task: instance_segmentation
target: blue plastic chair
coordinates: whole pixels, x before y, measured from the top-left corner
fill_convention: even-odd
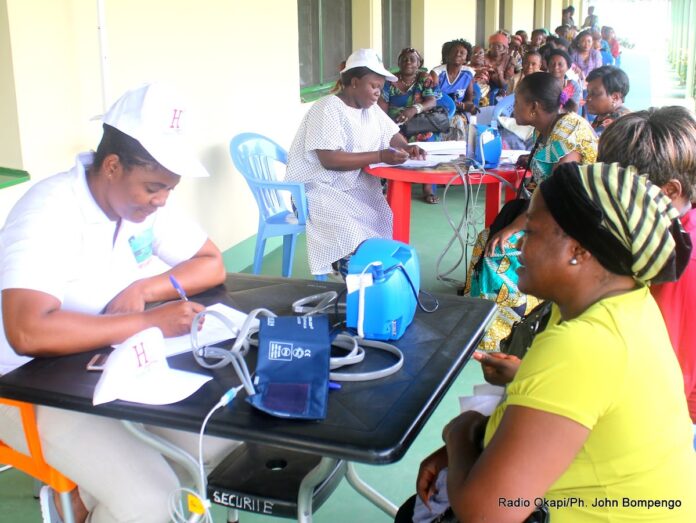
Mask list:
[[[512,113],[514,108],[515,97],[514,93],[506,96],[499,100],[494,109],[492,115],[491,123],[491,127],[498,128],[498,116],[505,116],[509,117]]]
[[[290,278],[297,236],[304,231],[307,217],[307,207],[304,184],[297,182],[281,182],[277,180],[274,162],[287,163],[287,152],[275,142],[264,136],[254,133],[243,133],[234,137],[230,143],[230,153],[235,166],[245,178],[256,200],[259,211],[259,220],[253,267],[253,274],[260,274],[266,239],[272,237],[283,236],[283,252],[282,275]],[[296,212],[288,208],[279,191],[287,191],[291,193]]]
[[[451,120],[455,114],[456,108],[455,102],[450,96],[446,94],[442,94],[440,98],[437,101],[437,105],[443,107],[447,110],[448,114],[448,118]]]
[[[473,101],[477,108],[480,106],[480,100],[482,95],[480,85],[476,82],[474,82],[473,89],[474,97]]]

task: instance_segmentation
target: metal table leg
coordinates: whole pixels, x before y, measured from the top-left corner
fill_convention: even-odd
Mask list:
[[[347,462],[346,478],[350,485],[359,493],[391,517],[395,517],[399,508],[392,503],[373,488],[362,480],[358,475],[353,463]]]
[[[59,494],[63,513],[63,519],[64,523],[75,523],[74,515],[72,508],[71,492],[62,492]]]
[[[197,491],[202,499],[207,499],[206,485],[201,482],[199,471],[198,461],[189,454],[180,448],[166,440],[146,430],[142,424],[124,420],[120,420],[126,429],[139,439],[143,441],[180,465],[186,470],[194,481]],[[202,516],[197,514],[192,514],[189,519],[189,523],[194,523],[200,521]]]
[[[327,478],[338,462],[338,459],[324,457],[315,468],[310,471],[304,478],[301,483],[298,493],[297,518],[299,523],[312,523],[312,500],[314,488]]]

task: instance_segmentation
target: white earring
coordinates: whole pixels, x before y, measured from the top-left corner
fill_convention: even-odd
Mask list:
[[[570,265],[576,265],[578,264],[578,260],[574,257],[569,261]]]

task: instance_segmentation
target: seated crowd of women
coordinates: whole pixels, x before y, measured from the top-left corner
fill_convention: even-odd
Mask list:
[[[378,103],[401,128],[401,132],[411,142],[465,139],[467,132],[468,116],[478,112],[480,107],[494,105],[504,96],[516,93],[524,77],[537,71],[547,71],[563,83],[562,112],[578,112],[593,115],[592,126],[599,135],[606,124],[627,111],[623,106],[623,101],[628,92],[629,83],[624,71],[612,65],[604,65],[590,30],[579,33],[572,44],[560,37],[547,37],[544,30],[534,30],[528,44],[524,30],[512,36],[503,31],[490,35],[488,51],[479,46],[474,47],[465,39],[450,40],[442,45],[441,63],[428,73],[422,54],[414,48],[404,48],[397,57],[398,70],[395,81],[386,80]],[[425,111],[432,110],[442,96],[450,96],[457,110],[451,119],[449,132],[442,133],[432,129],[409,131],[408,121]],[[428,203],[438,203],[438,199],[430,186],[423,186],[423,198]],[[603,96],[612,97],[611,105],[594,102]],[[502,130],[505,142],[508,135],[511,144],[518,144],[517,138]],[[560,33],[569,36],[568,26],[561,26]],[[589,82],[600,79],[591,88]]]
[[[345,273],[350,256],[365,239],[392,237],[392,216],[379,180],[363,171],[371,163],[397,164],[425,154],[398,125],[435,106],[438,96],[451,96],[459,115],[475,112],[477,98],[492,103],[514,83],[516,120],[535,129],[534,147],[523,161],[531,175],[523,184],[532,198],[515,202],[493,224],[480,251],[480,272],[504,273],[513,284],[504,307],[524,315],[530,296],[554,303],[549,322],[521,360],[501,355],[478,356],[488,380],[507,384],[504,398],[490,417],[466,411],[443,429],[444,446],[425,459],[418,473],[416,498],[403,506],[397,520],[446,521],[541,522],[547,508],[553,522],[696,521],[696,464],[689,411],[696,421],[696,337],[688,313],[693,310],[696,261],[690,247],[695,240],[696,120],[682,108],[667,108],[623,115],[622,103],[629,82],[610,65],[588,70],[561,49],[543,52],[544,40],[534,31],[530,49],[521,34],[512,42],[503,32],[491,36],[489,51],[474,50],[465,40],[454,40],[443,45],[442,64],[428,73],[417,50],[401,51],[397,76],[385,69],[377,52],[365,48],[350,54],[340,74],[340,90],[316,102],[305,115],[289,150],[286,180],[304,182],[310,211],[307,223],[308,261],[312,274]],[[127,92],[104,116],[104,133],[95,153],[80,154],[73,169],[35,184],[14,206],[0,235],[3,327],[0,338],[0,374],[14,369],[32,357],[66,355],[120,342],[148,326],[159,327],[166,336],[185,333],[202,305],[183,299],[146,309],[147,304],[178,298],[167,277],[173,274],[192,295],[223,282],[225,272],[220,251],[195,224],[163,206],[182,176],[205,176],[205,170],[169,128],[181,105],[176,97],[150,86]],[[117,421],[48,407],[36,407],[45,460],[79,484],[72,497],[78,522],[167,522],[167,497],[180,484],[176,469],[156,451],[134,438]],[[0,440],[23,450],[21,421],[12,407],[0,407]],[[568,104],[587,81],[587,107],[599,115],[600,141],[591,125]],[[208,438],[206,467],[216,464],[238,443]],[[153,428],[164,438],[193,450],[197,435]],[[479,277],[479,294],[496,299],[495,281]],[[172,269],[153,275],[151,258],[161,257]],[[518,260],[514,271],[494,263],[501,254]],[[574,63],[579,67],[578,80],[567,76]],[[575,51],[585,63],[583,45]]]
[[[481,250],[482,267],[493,275],[505,274],[515,288],[501,293],[494,279],[484,280],[480,294],[494,299],[503,294],[517,319],[526,312],[529,297],[554,303],[546,330],[535,339],[523,360],[494,353],[478,357],[489,380],[507,385],[501,402],[490,417],[467,411],[443,429],[444,446],[425,459],[418,473],[416,496],[402,507],[396,521],[545,521],[545,510],[554,522],[615,521],[693,521],[696,516],[696,456],[689,408],[695,396],[695,336],[684,316],[693,304],[696,261],[690,247],[696,238],[692,206],[696,184],[696,120],[686,109],[670,108],[623,115],[622,102],[629,85],[624,73],[612,66],[603,66],[572,82],[563,74],[572,68],[567,52],[549,52],[555,71],[533,71],[535,59],[521,58],[529,69],[516,84],[514,115],[518,123],[534,127],[534,147],[522,162],[529,171],[523,187],[532,198],[515,201],[496,219]],[[316,103],[307,113],[289,153],[288,177],[305,183],[310,211],[307,242],[312,273],[326,273],[333,267],[342,272],[361,240],[376,236],[389,237],[391,215],[375,179],[362,170],[372,162],[401,163],[407,157],[420,157],[424,152],[399,132],[399,125],[437,102],[437,90],[450,93],[461,113],[470,109],[478,71],[466,65],[468,46],[458,41],[446,44],[442,65],[429,74],[414,71],[423,60],[419,52],[406,48],[399,57],[399,75],[386,71],[375,51],[361,50],[350,56],[341,74],[341,91]],[[590,123],[567,105],[581,81],[588,83],[587,105],[599,115],[600,139]],[[500,60],[489,78],[506,78],[507,62]],[[387,102],[400,97],[408,102],[398,109]],[[482,60],[500,59],[499,49]]]

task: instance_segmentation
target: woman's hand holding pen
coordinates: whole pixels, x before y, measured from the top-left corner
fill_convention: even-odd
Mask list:
[[[179,336],[185,334],[190,333],[192,321],[197,313],[202,311],[206,308],[201,304],[190,301],[176,300],[147,310],[144,313],[147,318],[148,326],[155,326],[161,329],[165,337]],[[202,321],[198,328],[202,328]]]
[[[172,287],[178,296],[185,301],[187,300],[185,292],[179,283],[170,275],[165,294],[161,289],[161,284],[157,283],[153,284],[153,281],[158,281],[159,277],[136,280],[124,289],[112,299],[106,307],[104,312],[107,314],[117,314],[141,312],[145,310],[147,303],[162,301],[169,299],[168,293]]]
[[[379,153],[380,162],[386,163],[392,165],[397,165],[402,163],[406,161],[409,157],[409,152],[403,149],[391,147],[387,149],[381,150]]]
[[[142,313],[146,319],[147,326],[155,326],[160,328],[166,337],[177,336],[189,333],[194,316],[205,308],[203,305],[189,301],[183,288],[174,278],[170,276],[170,282],[180,299],[173,301],[145,310],[145,306],[149,301],[146,291],[147,279],[135,281],[114,297],[105,309],[105,314],[123,314]],[[202,328],[202,320],[198,328]]]

